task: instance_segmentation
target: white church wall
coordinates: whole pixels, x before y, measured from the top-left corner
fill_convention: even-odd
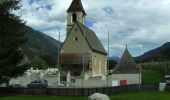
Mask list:
[[[45,70],[33,70],[31,67],[31,69],[26,71],[24,75],[20,77],[11,79],[9,83],[10,84],[21,84],[23,86],[27,86],[27,84],[28,84],[32,81],[34,80],[43,79],[48,81],[48,85],[51,86],[57,86],[59,82],[59,77],[57,76],[59,76],[57,72],[58,72],[58,69],[54,68]]]
[[[112,86],[112,81],[111,77],[108,77],[108,84],[107,82],[107,78],[103,79],[102,80],[102,76],[97,76],[99,77],[91,77],[87,80],[84,79],[84,80],[81,78],[73,78],[75,79],[75,83],[71,83],[70,86],[75,87],[103,87]]]
[[[96,52],[92,52],[92,76],[101,75],[106,75],[107,71],[107,56]]]
[[[118,80],[120,83],[120,80],[127,80],[127,85],[134,84],[141,84],[141,74],[112,74],[112,76],[111,76],[113,80]],[[120,84],[119,83],[119,85],[120,85]]]

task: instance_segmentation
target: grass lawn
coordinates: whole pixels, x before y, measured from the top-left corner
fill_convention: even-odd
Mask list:
[[[145,92],[141,93],[136,93],[122,94],[115,95],[111,96],[111,100],[170,100],[170,93],[166,93],[154,92]]]
[[[111,97],[111,100],[170,100],[170,93],[166,93],[154,92],[143,92],[141,93],[133,93],[121,94],[109,96]],[[8,97],[0,97],[0,100],[87,100],[87,97],[64,97],[48,96],[10,96]]]

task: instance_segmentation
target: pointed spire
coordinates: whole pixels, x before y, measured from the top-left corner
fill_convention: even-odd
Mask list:
[[[83,7],[81,0],[73,0],[70,6],[67,11],[68,12],[81,11],[86,15],[86,13]]]
[[[126,45],[126,48],[119,62],[116,66],[115,72],[125,73],[129,73],[138,72],[137,67],[133,59],[133,58],[129,52],[127,47],[127,43]]]

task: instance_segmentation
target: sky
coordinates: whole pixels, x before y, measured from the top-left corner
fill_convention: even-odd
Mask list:
[[[170,0],[82,0],[83,5],[85,10],[87,14],[86,19],[86,25],[91,29],[96,32],[96,34],[107,51],[108,49],[108,29],[110,35],[109,44],[110,56],[114,56],[121,57],[127,43],[128,48],[132,56],[138,56],[149,50],[159,47],[165,43],[170,41]],[[59,32],[61,33],[61,41],[64,41],[66,36],[67,12],[66,12],[72,1],[73,0],[22,0],[20,4],[21,5],[21,9],[15,12],[18,15],[27,23],[25,24],[36,30],[38,30],[58,40]]]

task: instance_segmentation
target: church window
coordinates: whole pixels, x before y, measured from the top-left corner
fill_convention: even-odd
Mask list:
[[[72,20],[73,22],[77,21],[77,16],[74,12],[72,16]]]
[[[74,41],[78,41],[78,37],[76,37],[75,36]]]

